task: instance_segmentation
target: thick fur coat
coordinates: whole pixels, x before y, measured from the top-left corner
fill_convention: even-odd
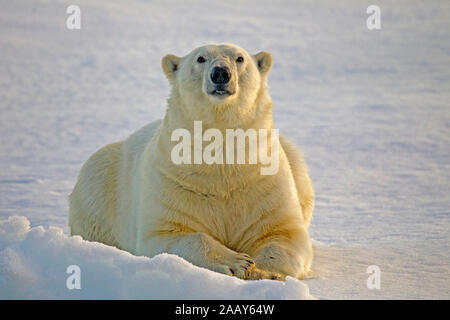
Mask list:
[[[92,155],[82,168],[76,185],[70,197],[70,230],[73,235],[81,235],[84,239],[101,242],[139,255],[152,256],[165,252],[178,255],[198,266],[245,279],[284,279],[287,275],[300,278],[308,274],[312,260],[312,249],[307,229],[311,218],[314,195],[304,159],[295,145],[282,135],[276,141],[278,148],[278,171],[271,175],[261,175],[262,164],[175,164],[171,158],[171,152],[177,142],[172,140],[173,131],[182,127],[193,133],[193,121],[202,121],[203,129],[215,128],[224,133],[229,128],[273,130],[272,104],[266,84],[267,76],[272,64],[272,56],[266,52],[253,55],[234,45],[208,45],[194,50],[182,58],[169,54],[162,59],[162,68],[172,87],[165,117],[142,128],[124,141],[107,145]],[[218,66],[227,69],[229,78],[227,94],[211,90],[215,84],[211,82],[211,74]]]

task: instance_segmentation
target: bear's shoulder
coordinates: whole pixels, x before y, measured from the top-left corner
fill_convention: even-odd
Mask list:
[[[137,131],[130,135],[126,141],[128,146],[132,148],[146,145],[151,139],[154,135],[157,130],[160,126],[162,122],[162,120],[161,119],[152,122],[137,130]]]

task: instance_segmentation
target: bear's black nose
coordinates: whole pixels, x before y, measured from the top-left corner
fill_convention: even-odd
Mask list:
[[[214,67],[211,74],[211,79],[214,84],[225,84],[229,82],[231,77],[231,73],[228,67]]]

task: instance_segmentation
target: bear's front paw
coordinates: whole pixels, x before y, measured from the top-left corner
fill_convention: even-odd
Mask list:
[[[247,270],[245,279],[250,280],[255,280],[268,279],[273,280],[284,281],[286,276],[279,273],[261,269],[256,266],[257,265],[253,265]]]
[[[235,276],[242,279],[245,279],[248,272],[255,264],[252,258],[248,255],[244,253],[236,253],[229,256],[216,264],[213,268],[213,270],[222,273],[232,276]]]

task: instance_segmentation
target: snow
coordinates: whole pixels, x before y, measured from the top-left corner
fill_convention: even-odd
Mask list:
[[[0,298],[266,298],[377,299],[450,299],[450,104],[450,2],[376,1],[381,8],[382,30],[370,31],[366,27],[368,1],[229,1],[225,2],[197,1],[77,1],[82,13],[82,30],[70,31],[65,27],[66,9],[72,1],[0,1],[0,247]],[[122,139],[145,124],[163,116],[169,86],[160,69],[160,58],[167,53],[182,55],[201,44],[222,42],[236,43],[251,52],[270,51],[275,59],[269,78],[276,127],[300,145],[307,159],[316,192],[316,206],[310,231],[315,244],[314,276],[301,281],[290,279],[285,283],[266,281],[246,282],[196,267],[175,256],[164,255],[153,258],[136,257],[119,250],[69,236],[67,195],[71,192],[82,163],[101,146]],[[65,286],[66,268],[72,264],[80,265],[82,275],[82,290],[68,290]],[[368,290],[366,268],[376,264],[381,270],[381,290]]]
[[[246,281],[213,272],[203,268],[196,267],[176,255],[162,254],[152,258],[134,256],[124,251],[98,243],[86,241],[78,236],[70,237],[57,227],[45,229],[41,226],[31,228],[28,219],[22,216],[13,216],[0,222],[0,299],[11,298],[72,299],[230,299],[311,299],[306,285],[296,279],[290,278],[285,282],[265,280],[261,281]],[[81,286],[80,290],[67,290],[66,281],[71,274],[66,274],[67,266],[79,265]]]

